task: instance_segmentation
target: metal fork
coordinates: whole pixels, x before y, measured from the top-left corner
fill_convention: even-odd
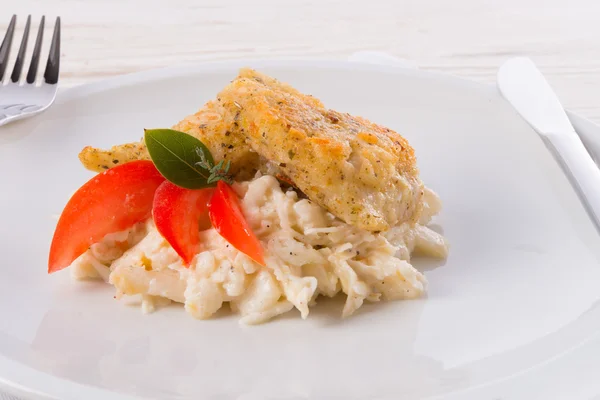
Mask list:
[[[13,15],[0,48],[0,126],[13,121],[29,117],[44,111],[53,103],[57,93],[59,73],[60,45],[60,17],[57,17],[43,79],[39,84],[36,83],[37,73],[42,45],[45,17],[42,15],[28,72],[25,78],[22,74],[31,21],[31,16],[28,16],[23,35],[12,72],[6,84],[2,84],[7,67],[16,23],[16,15]]]

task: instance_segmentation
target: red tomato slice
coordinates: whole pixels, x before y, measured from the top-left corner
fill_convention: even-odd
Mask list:
[[[199,251],[200,245],[200,230],[210,228],[210,222],[208,214],[208,205],[214,191],[213,188],[195,190],[185,189],[175,185],[168,181],[164,181],[158,188],[155,195],[152,214],[157,229],[183,260],[187,267]]]
[[[81,187],[70,199],[64,209],[58,222],[51,245],[48,266],[48,273],[56,272],[70,265],[75,259],[86,251],[89,246],[100,241],[105,235],[126,229],[133,225],[150,217],[151,213],[154,194],[158,186],[165,180],[150,160],[127,162],[95,176]]]
[[[237,249],[247,255],[261,265],[265,266],[263,250],[261,245],[249,226],[242,212],[238,197],[234,191],[228,184],[223,181],[218,181],[216,190],[209,205],[209,212],[211,223],[218,233]]]

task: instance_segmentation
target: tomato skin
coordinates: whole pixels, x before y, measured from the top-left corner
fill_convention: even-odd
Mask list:
[[[140,160],[126,163],[110,169],[95,176],[78,189],[68,202],[61,215],[55,230],[50,249],[48,265],[48,273],[56,272],[68,266],[93,244],[99,242],[105,235],[126,229],[139,222],[143,221],[151,216],[154,194],[158,186],[165,180],[151,161]]]
[[[210,222],[208,214],[208,204],[214,192],[214,188],[192,190],[179,187],[168,181],[164,181],[158,188],[154,200],[152,213],[157,229],[183,260],[187,268],[200,249],[200,230],[210,228]]]
[[[242,212],[240,203],[236,193],[225,181],[218,181],[216,190],[209,205],[209,214],[211,222],[216,231],[234,247],[248,256],[261,265],[265,265],[263,249],[259,241],[252,231],[245,218]]]

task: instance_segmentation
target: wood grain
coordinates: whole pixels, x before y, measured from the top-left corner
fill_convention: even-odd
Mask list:
[[[379,50],[413,61],[424,69],[444,72],[484,82],[494,82],[498,66],[511,55],[527,55],[533,58],[558,93],[565,106],[600,123],[600,1],[596,0],[359,0],[253,0],[128,0],[21,0],[0,11],[0,31],[5,29],[12,13],[20,16],[19,30],[23,28],[26,15],[32,13],[35,21],[44,13],[50,21],[59,14],[63,23],[61,86],[72,86],[116,75],[170,65],[219,59],[269,57],[318,57],[341,59],[358,50]],[[45,31],[47,42],[51,36],[51,22]]]

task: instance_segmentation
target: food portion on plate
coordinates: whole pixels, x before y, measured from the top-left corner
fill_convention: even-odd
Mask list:
[[[208,318],[228,302],[232,310],[241,314],[244,323],[259,323],[296,308],[305,319],[320,295],[331,297],[343,291],[347,296],[342,315],[349,316],[366,301],[418,298],[426,288],[426,278],[409,263],[413,252],[440,258],[447,257],[447,243],[443,237],[426,226],[442,207],[439,197],[421,182],[413,149],[400,134],[359,117],[327,109],[317,98],[303,94],[286,84],[250,69],[242,69],[237,77],[199,111],[169,129],[147,130],[141,142],[117,145],[107,151],[86,146],[78,156],[85,167],[98,173],[72,196],[60,217],[50,251],[48,272],[54,272],[69,266],[75,278],[100,278],[116,287],[117,297],[140,294],[145,312],[172,301],[184,304],[187,312],[198,318]]]

